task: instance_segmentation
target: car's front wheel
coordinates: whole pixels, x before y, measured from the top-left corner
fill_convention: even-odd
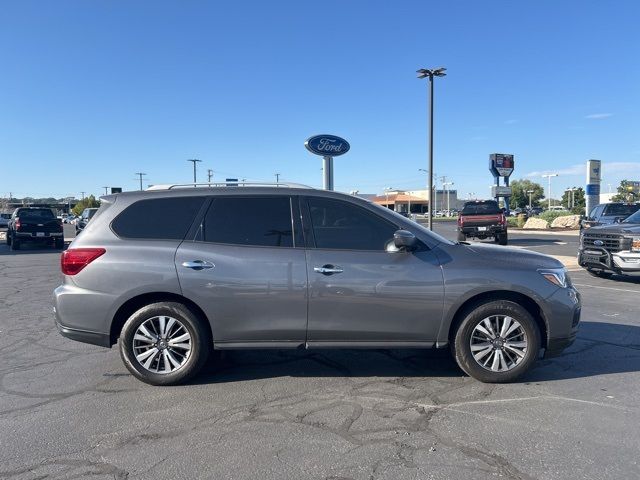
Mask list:
[[[514,381],[528,370],[536,361],[540,346],[540,332],[536,321],[527,310],[515,302],[504,300],[496,300],[479,305],[467,314],[456,331],[453,350],[458,365],[469,375],[480,381],[488,383],[502,383]]]
[[[121,356],[127,369],[141,381],[154,385],[174,385],[185,382],[199,372],[209,356],[212,344],[209,332],[202,320],[183,304],[172,302],[160,302],[145,306],[134,313],[126,322],[121,333],[119,344]]]

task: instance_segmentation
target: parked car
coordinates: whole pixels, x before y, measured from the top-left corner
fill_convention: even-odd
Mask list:
[[[568,210],[563,206],[559,205],[555,205],[548,208],[547,211],[554,212],[568,212]]]
[[[544,210],[540,207],[533,207],[527,210],[529,216],[533,216],[540,215],[543,211]]]
[[[491,245],[454,243],[389,210],[354,196],[307,187],[167,187],[106,197],[90,224],[61,256],[63,283],[54,291],[56,325],[62,335],[72,339],[111,348],[117,342],[125,365],[139,380],[156,385],[170,385],[185,381],[201,369],[212,349],[280,348],[450,348],[463,371],[483,382],[509,382],[528,371],[543,349],[546,356],[556,355],[575,340],[580,316],[580,298],[560,261],[536,252],[504,249]]]
[[[578,263],[591,274],[602,277],[609,277],[615,273],[629,275],[640,274],[640,210],[618,223],[591,227],[581,232],[580,245],[578,255]]]
[[[97,212],[99,208],[85,208],[82,213],[78,218],[75,223],[76,231],[78,233],[83,230],[89,222]]]
[[[581,220],[580,227],[581,229],[588,228],[600,225],[607,225],[620,222],[634,213],[640,210],[640,204],[615,202],[617,203],[612,203],[600,204],[593,208],[587,217]]]
[[[8,223],[11,217],[11,214],[9,213],[0,213],[0,228],[6,228],[8,227]]]
[[[53,211],[49,208],[33,207],[20,207],[14,211],[9,222],[6,234],[6,243],[11,246],[11,250],[19,250],[23,244],[28,243],[48,244],[57,249],[62,249],[64,245],[63,229],[61,221],[57,219]]]
[[[500,208],[495,200],[478,200],[474,201],[465,202],[464,207],[458,217],[457,237],[459,241],[466,241],[468,237],[484,239],[492,237],[501,245],[507,245],[508,241],[507,222],[505,217],[504,210]]]

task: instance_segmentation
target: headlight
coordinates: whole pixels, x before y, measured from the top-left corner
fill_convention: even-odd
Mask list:
[[[634,252],[640,252],[640,236],[633,236],[635,237],[631,237],[631,251]]]
[[[565,288],[571,284],[567,271],[563,266],[563,268],[549,269],[541,269],[537,271],[547,280],[553,284],[562,288]]]

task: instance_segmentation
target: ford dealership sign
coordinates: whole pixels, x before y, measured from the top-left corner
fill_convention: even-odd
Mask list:
[[[309,138],[304,145],[309,151],[317,155],[329,157],[333,157],[345,154],[349,151],[350,147],[349,143],[345,140],[339,137],[332,135],[317,135]]]

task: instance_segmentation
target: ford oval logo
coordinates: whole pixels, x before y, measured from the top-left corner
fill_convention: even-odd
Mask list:
[[[350,146],[348,142],[342,138],[332,135],[317,135],[309,138],[304,145],[309,151],[317,155],[332,157],[342,155],[348,152],[350,148]]]
[[[594,246],[600,246],[598,247],[604,246],[604,242],[601,240],[596,240],[593,242]]]

